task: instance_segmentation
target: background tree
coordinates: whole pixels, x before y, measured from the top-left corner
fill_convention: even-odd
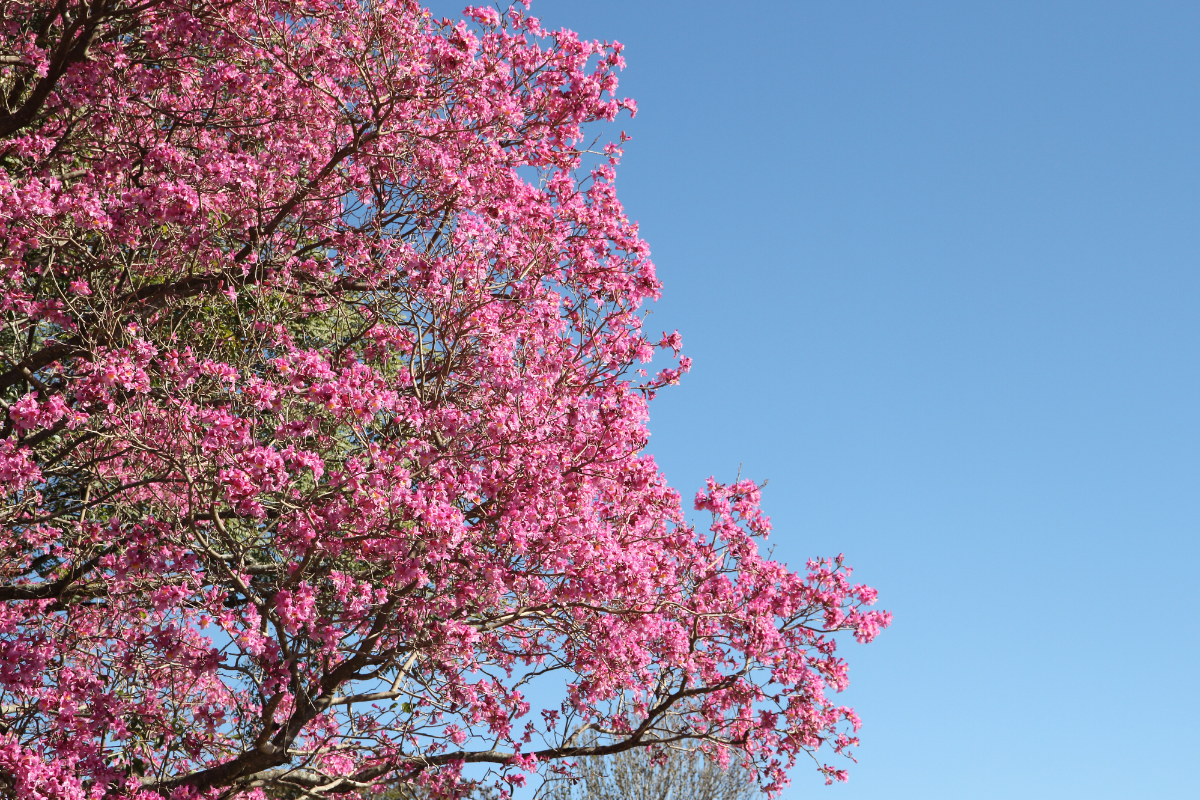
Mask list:
[[[657,752],[641,748],[601,758],[582,760],[577,767],[575,782],[565,779],[548,781],[545,800],[749,800],[759,794],[755,775],[736,762],[723,765],[716,759],[706,757],[696,750]]]
[[[825,696],[847,682],[832,634],[844,630],[867,642],[889,621],[838,557],[797,574],[757,553],[769,529],[754,483],[709,484],[695,502],[714,522],[697,532],[645,448],[647,400],[687,368],[677,336],[647,337],[639,309],[660,290],[646,247],[614,196],[614,170],[625,136],[595,152],[584,144],[584,127],[636,107],[614,95],[621,46],[545,30],[522,10],[468,9],[469,22],[436,21],[410,0],[0,0],[0,250],[3,270],[0,459],[0,787],[19,798],[309,796],[413,785],[434,796],[456,794],[465,765],[488,767],[502,793],[545,763],[683,742],[739,750],[773,791],[798,754],[852,747],[858,718]],[[533,716],[525,693],[532,682],[559,686],[561,702]],[[678,359],[651,378],[642,368],[659,346]]]

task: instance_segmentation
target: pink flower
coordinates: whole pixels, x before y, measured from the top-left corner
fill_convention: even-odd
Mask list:
[[[846,756],[857,743],[858,717],[832,699],[849,684],[840,644],[874,639],[892,620],[838,556],[791,570],[761,548],[771,529],[756,483],[707,481],[694,506],[712,518],[697,530],[647,448],[650,400],[691,368],[678,331],[655,338],[643,321],[662,288],[636,222],[628,219],[615,186],[626,134],[592,157],[595,125],[637,107],[617,94],[623,47],[544,28],[524,7],[467,9],[467,20],[437,22],[415,2],[140,4],[71,25],[48,0],[6,6],[6,46],[50,87],[32,125],[11,120],[0,179],[0,303],[15,328],[0,344],[13,387],[0,449],[0,545],[10,600],[0,604],[0,684],[11,729],[0,735],[0,781],[17,800],[151,799],[212,800],[238,790],[255,800],[295,790],[295,775],[317,793],[416,782],[433,797],[463,793],[462,749],[508,791],[536,770],[568,769],[573,753],[539,745],[592,731],[618,743],[654,712],[659,728],[760,766],[762,784],[777,791],[792,763],[826,749]],[[523,679],[536,672],[550,703],[557,710],[533,715]],[[245,758],[264,758],[263,787],[242,786]],[[51,20],[53,47],[30,34]],[[647,378],[659,349],[672,361]]]

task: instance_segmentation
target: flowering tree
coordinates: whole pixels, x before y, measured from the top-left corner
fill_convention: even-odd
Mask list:
[[[798,756],[852,747],[857,718],[825,697],[847,683],[832,634],[844,630],[867,642],[890,620],[838,558],[795,573],[756,552],[769,527],[754,483],[709,484],[695,504],[713,515],[709,530],[694,530],[645,447],[648,399],[688,368],[677,335],[649,338],[639,310],[660,291],[646,247],[614,196],[614,168],[626,138],[589,152],[583,127],[636,107],[614,96],[622,48],[545,30],[523,10],[467,9],[468,22],[435,21],[413,0],[0,0],[0,359],[0,788],[15,798],[311,796],[415,785],[427,796],[452,796],[483,769],[501,792],[541,766],[565,772],[583,757],[683,742],[742,761],[771,793]],[[530,715],[529,685],[558,686],[561,703]],[[650,377],[639,365],[667,349],[673,365]]]

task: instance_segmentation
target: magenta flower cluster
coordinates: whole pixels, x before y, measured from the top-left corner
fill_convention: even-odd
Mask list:
[[[661,289],[646,246],[615,195],[615,169],[627,137],[596,148],[595,132],[637,106],[615,94],[622,47],[545,29],[523,7],[467,9],[465,21],[437,20],[411,0],[0,0],[0,403],[0,787],[20,800],[83,800],[346,794],[417,783],[432,797],[456,797],[482,779],[506,795],[532,772],[568,774],[577,760],[636,747],[694,747],[745,763],[774,794],[799,756],[812,756],[830,781],[846,774],[818,759],[853,748],[859,718],[829,698],[848,682],[835,634],[869,641],[891,620],[838,557],[795,572],[759,552],[770,527],[753,482],[709,483],[694,501],[712,520],[697,530],[646,449],[648,401],[689,369],[679,333],[650,335],[643,312]],[[535,693],[558,692],[540,714],[530,712]],[[652,376],[645,370],[656,353],[670,363]]]

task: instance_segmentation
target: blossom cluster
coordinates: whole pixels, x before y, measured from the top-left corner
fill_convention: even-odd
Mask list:
[[[594,152],[593,129],[637,108],[616,94],[622,46],[544,29],[525,7],[467,9],[463,20],[436,20],[414,0],[148,0],[0,0],[0,403],[0,786],[22,800],[345,794],[415,783],[435,797],[463,793],[481,763],[504,794],[530,773],[633,747],[692,746],[744,761],[775,794],[798,757],[852,749],[859,719],[829,697],[847,684],[837,633],[869,641],[891,620],[838,557],[794,572],[758,550],[770,527],[753,482],[710,483],[695,502],[713,521],[697,530],[646,448],[649,400],[689,369],[679,335],[645,331],[644,308],[661,290],[647,246],[615,195],[615,170],[627,138]],[[531,722],[531,685],[554,679],[562,701]],[[656,355],[671,362],[651,378],[643,369]]]

